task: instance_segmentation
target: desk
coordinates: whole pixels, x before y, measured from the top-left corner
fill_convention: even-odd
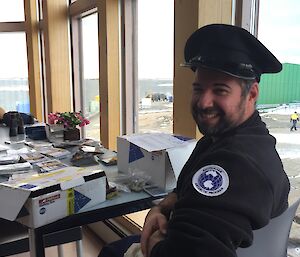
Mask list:
[[[152,200],[158,199],[143,192],[137,193],[125,193],[121,192],[120,195],[112,200],[107,200],[104,202],[83,211],[61,219],[51,223],[35,229],[29,227],[30,253],[31,257],[45,257],[43,235],[51,233],[57,231],[79,226],[115,217],[137,211],[149,208],[152,206]],[[2,144],[5,140],[9,140],[8,133],[8,129],[1,127],[0,130],[0,141]],[[104,170],[109,173],[117,170],[117,166],[113,167],[103,167]],[[11,149],[12,148],[16,149],[24,146],[23,145],[11,145]]]
[[[121,193],[120,196],[112,200],[108,200],[87,210],[78,213],[64,218],[38,228],[34,229],[29,228],[30,244],[31,253],[31,257],[45,257],[44,253],[43,234],[48,234],[53,232],[87,224],[115,217],[137,211],[145,209],[152,207],[152,201],[157,198],[151,197],[145,193],[141,192],[139,193]]]

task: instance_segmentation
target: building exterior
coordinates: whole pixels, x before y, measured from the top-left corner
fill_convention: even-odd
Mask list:
[[[266,74],[262,75],[260,85],[260,94],[258,102],[258,105],[269,105],[286,104],[298,102],[300,103],[300,64],[283,63],[283,69],[280,73],[274,74]]]

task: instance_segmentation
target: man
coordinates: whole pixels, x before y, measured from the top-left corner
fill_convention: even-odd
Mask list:
[[[296,132],[297,128],[296,126],[298,121],[299,121],[299,117],[296,111],[291,115],[291,117],[290,121],[292,122],[292,128],[291,126],[290,131],[292,131],[294,129]]]
[[[213,24],[201,28],[194,32],[187,41],[185,48],[185,54],[186,66],[190,67],[195,73],[191,106],[193,116],[203,137],[199,140],[192,154],[182,170],[178,180],[176,189],[165,198],[161,203],[150,210],[146,218],[141,237],[141,249],[145,257],[180,257],[184,256],[203,257],[233,257],[237,248],[251,245],[253,235],[251,231],[266,226],[270,219],[280,215],[288,206],[289,181],[285,173],[280,159],[275,149],[276,140],[271,136],[255,108],[259,90],[258,84],[261,74],[279,72],[282,67],[279,61],[254,37],[244,29],[233,26],[221,24]]]

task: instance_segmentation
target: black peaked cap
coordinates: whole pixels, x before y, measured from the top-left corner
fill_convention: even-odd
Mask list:
[[[260,75],[264,73],[276,73],[282,71],[282,65],[272,53],[256,38],[246,30],[240,27],[223,24],[211,24],[200,28],[190,36],[186,43],[184,52],[185,62],[184,66],[190,67],[194,72],[199,67],[207,68],[217,70],[239,78],[248,79],[255,79],[260,80]]]

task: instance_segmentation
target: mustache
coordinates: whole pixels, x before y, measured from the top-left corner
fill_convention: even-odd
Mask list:
[[[220,108],[216,107],[207,107],[209,108],[201,109],[197,109],[196,112],[201,115],[202,114],[207,115],[212,114],[216,114],[223,115],[224,113]]]

